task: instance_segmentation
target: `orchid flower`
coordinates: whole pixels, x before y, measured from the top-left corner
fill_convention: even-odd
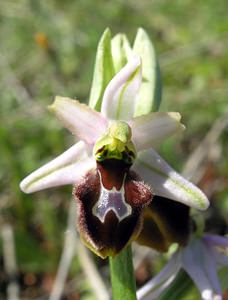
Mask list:
[[[135,56],[117,73],[109,83],[104,91],[100,112],[95,111],[86,105],[69,98],[57,96],[50,109],[63,124],[67,128],[74,134],[79,141],[65,152],[55,159],[31,174],[22,181],[20,187],[26,194],[52,187],[70,184],[74,186],[73,193],[78,206],[78,229],[82,239],[89,248],[103,258],[110,255],[114,255],[121,251],[128,243],[136,238],[142,229],[143,208],[151,202],[153,195],[162,196],[198,209],[206,209],[209,204],[207,198],[196,186],[189,182],[171,168],[158,154],[153,147],[175,133],[185,128],[180,122],[180,114],[176,112],[157,112],[135,117],[138,97],[142,81],[142,63],[139,57]]]
[[[228,266],[228,256],[224,253],[228,248],[228,238],[209,234],[205,234],[201,237],[194,237],[186,247],[180,247],[161,271],[140,289],[138,290],[137,295],[139,300],[151,300],[156,299],[169,287],[176,277],[181,268],[185,270],[199,289],[202,300],[222,300],[222,292],[217,273],[217,269],[222,266]]]

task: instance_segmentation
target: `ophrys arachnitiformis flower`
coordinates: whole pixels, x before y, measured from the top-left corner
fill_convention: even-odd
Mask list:
[[[153,195],[165,197],[199,209],[207,209],[208,201],[205,195],[195,186],[189,182],[171,168],[152,148],[166,138],[183,129],[183,125],[180,122],[180,114],[175,112],[166,113],[162,112],[152,113],[138,117],[134,117],[142,80],[141,71],[141,61],[139,57],[134,57],[126,66],[119,71],[109,83],[104,93],[100,112],[95,111],[84,104],[72,99],[57,96],[50,108],[59,119],[80,141],[54,160],[34,172],[22,181],[21,188],[24,192],[29,193],[51,187],[69,184],[74,185],[73,193],[78,205],[78,229],[83,240],[90,249],[102,257],[116,254],[140,233],[142,222],[142,209],[151,202]]]

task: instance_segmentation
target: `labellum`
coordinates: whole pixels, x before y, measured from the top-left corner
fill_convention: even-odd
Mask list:
[[[189,236],[191,227],[190,220],[189,211],[190,211],[189,207],[181,203],[162,197],[154,196],[153,201],[149,205],[143,212],[144,221],[142,230],[136,241],[140,244],[146,246],[153,248],[161,252],[166,252],[172,243],[177,243],[182,246],[186,246]]]
[[[80,184],[75,187],[73,193],[76,199],[78,206],[78,228],[81,237],[84,242],[90,249],[103,258],[107,256],[114,256],[120,252],[127,244],[137,237],[141,230],[142,226],[142,209],[151,202],[152,198],[151,189],[141,181],[135,173],[130,170],[131,165],[122,160],[114,159],[106,159],[97,163],[97,168],[86,175]]]

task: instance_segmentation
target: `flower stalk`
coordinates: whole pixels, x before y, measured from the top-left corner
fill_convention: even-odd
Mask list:
[[[125,299],[132,300],[136,300],[136,287],[134,273],[132,258],[132,252],[130,244],[129,246],[124,249],[120,254],[114,257],[109,257],[110,269],[111,280],[112,288],[112,299],[115,300]]]

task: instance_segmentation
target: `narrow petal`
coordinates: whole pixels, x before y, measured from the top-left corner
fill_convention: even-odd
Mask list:
[[[209,247],[204,243],[202,243],[202,246],[204,250],[204,257],[203,255],[204,263],[204,268],[209,279],[212,284],[213,288],[213,290],[216,294],[221,295],[222,293],[222,292],[219,280],[217,273],[217,263],[212,251],[210,251],[210,247]]]
[[[20,185],[21,190],[26,193],[30,193],[51,187],[77,183],[78,180],[89,170],[95,165],[92,158],[89,158],[87,154],[85,145],[83,142],[79,142],[73,146],[61,155],[37,170],[32,173],[23,180]]]
[[[160,196],[174,200],[195,208],[199,209],[204,210],[209,206],[209,202],[207,198],[203,192],[193,184],[188,181],[179,174],[174,170],[152,149],[148,150],[142,151],[138,156],[132,168],[144,179],[146,183],[150,184],[154,192],[154,194]]]
[[[65,127],[69,129],[77,138],[82,140],[91,145],[93,145],[96,141],[105,131],[107,127],[108,122],[105,117],[104,117],[99,113],[93,110],[86,105],[81,103],[76,100],[73,100],[69,98],[57,96],[53,104],[48,108],[55,113],[58,119],[63,123]]]
[[[167,113],[163,112],[156,112],[158,113],[153,113],[135,118],[128,122],[132,130],[132,138],[137,150],[138,151],[147,149],[153,147],[162,141],[166,138],[172,135],[178,131],[184,129],[184,126],[180,122],[181,117],[179,113],[175,112],[171,112]]]
[[[133,116],[136,103],[141,82],[141,61],[139,57],[134,57],[128,64],[117,73],[115,77],[111,80],[106,89],[104,95],[101,109],[101,113],[105,116],[110,119],[121,120],[130,120]]]
[[[173,278],[172,279],[173,281],[178,272],[181,266],[180,257],[180,253],[176,252],[170,260],[160,272],[154,277],[150,280],[142,287],[137,291],[137,299],[144,299],[147,295],[151,295],[151,293],[155,293],[159,287],[160,288],[163,284],[165,288],[166,286],[165,282],[166,283],[172,276]],[[163,289],[159,292],[162,293]]]
[[[217,235],[209,234],[204,234],[203,239],[208,243],[213,246],[215,246],[228,247],[228,237],[221,236]]]
[[[205,270],[205,266],[210,263],[207,256],[205,258],[205,252],[202,246],[201,242],[195,241],[194,240],[193,244],[185,248],[182,255],[183,267],[192,279],[200,291],[202,299],[207,300],[222,299],[221,295],[214,288],[213,282],[209,281],[216,274],[210,274],[206,273],[213,270]]]

